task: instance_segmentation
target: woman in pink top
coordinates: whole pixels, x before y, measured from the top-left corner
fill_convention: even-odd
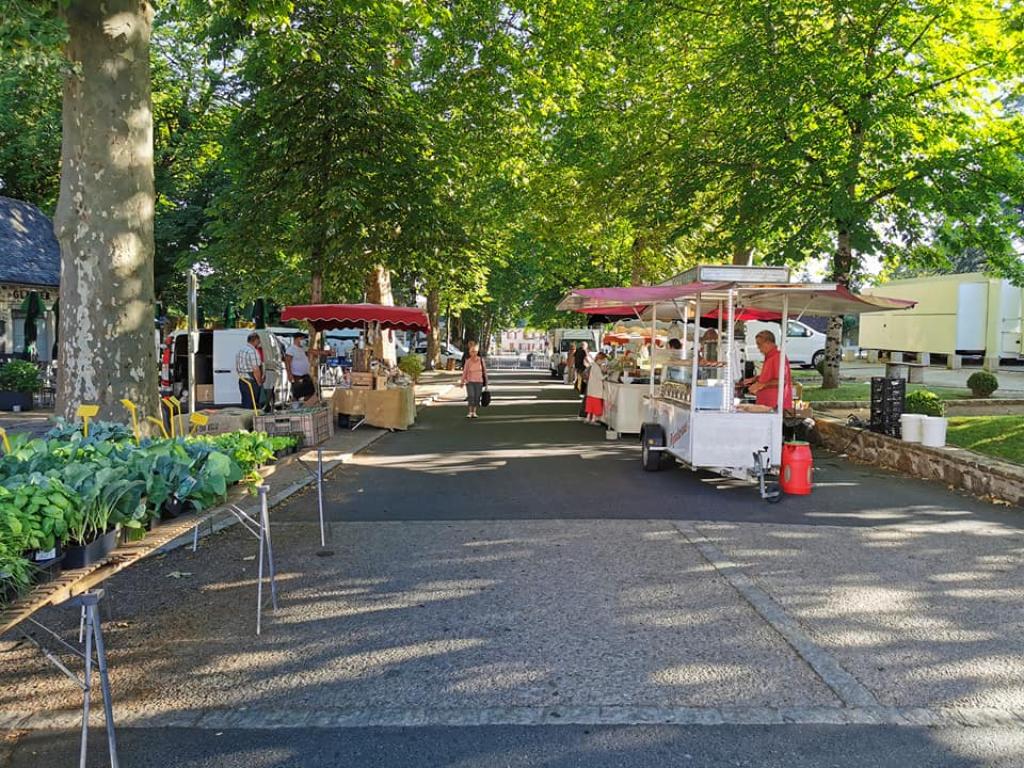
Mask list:
[[[468,409],[467,418],[473,419],[477,417],[477,409],[480,404],[481,396],[486,383],[486,369],[483,359],[479,354],[478,344],[470,341],[467,348],[468,355],[463,365],[461,384],[467,389]]]

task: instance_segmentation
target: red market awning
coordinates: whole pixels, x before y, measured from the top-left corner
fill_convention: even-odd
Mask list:
[[[285,307],[281,315],[281,321],[301,321],[309,323],[318,331],[355,328],[364,328],[376,322],[382,329],[428,332],[430,328],[429,321],[425,312],[417,307],[397,307],[365,303],[359,304],[334,304],[300,305]]]

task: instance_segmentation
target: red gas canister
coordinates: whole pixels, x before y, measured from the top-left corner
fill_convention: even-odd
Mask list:
[[[783,443],[781,463],[780,486],[783,492],[794,495],[807,495],[811,493],[812,487],[813,459],[809,443],[800,441]]]

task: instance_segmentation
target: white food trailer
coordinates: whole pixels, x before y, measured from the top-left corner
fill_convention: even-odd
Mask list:
[[[569,293],[559,305],[559,310],[594,311],[599,308],[629,306],[651,322],[676,318],[686,323],[701,317],[710,309],[716,309],[720,327],[715,359],[703,359],[697,339],[685,343],[679,365],[665,365],[660,386],[651,378],[647,399],[648,417],[641,431],[642,460],[644,471],[659,470],[668,456],[695,470],[709,470],[727,477],[758,481],[762,498],[773,501],[779,499],[778,490],[770,490],[767,477],[778,472],[782,452],[784,387],[778,387],[778,399],[774,407],[743,403],[736,396],[735,384],[742,372],[735,370],[736,322],[744,310],[778,313],[783,326],[791,315],[839,315],[909,308],[914,303],[891,298],[859,296],[836,284],[779,282],[779,269],[735,266],[697,266],[679,284],[622,288],[578,289]],[[779,340],[780,354],[785,358],[785,335]]]

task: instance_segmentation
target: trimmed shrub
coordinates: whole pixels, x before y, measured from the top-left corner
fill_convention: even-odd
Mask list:
[[[418,381],[424,369],[424,360],[419,354],[408,354],[399,361],[398,365],[399,369],[407,375],[414,383]]]
[[[0,367],[0,391],[9,391],[25,393],[33,393],[39,390],[41,383],[41,377],[38,367],[31,362],[19,360],[13,360]]]
[[[975,397],[987,398],[998,389],[998,380],[996,376],[989,372],[985,371],[976,371],[967,379],[967,386]]]
[[[927,390],[917,390],[907,395],[905,399],[904,409],[904,413],[921,414],[940,417],[944,415],[945,411],[945,402],[934,393]]]

